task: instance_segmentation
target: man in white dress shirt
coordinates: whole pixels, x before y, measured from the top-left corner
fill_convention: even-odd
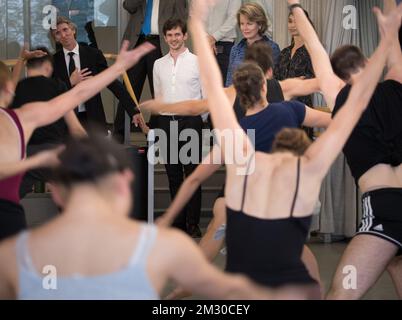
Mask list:
[[[154,97],[153,80],[153,70],[154,62],[168,52],[168,47],[163,40],[161,36],[163,26],[168,19],[173,18],[179,18],[185,21],[188,17],[188,5],[187,0],[125,0],[122,7],[131,15],[122,39],[130,41],[130,48],[137,47],[145,42],[149,42],[155,46],[154,50],[144,57],[132,68],[127,71],[131,83],[135,94],[138,100],[140,100],[146,78],[148,78],[152,97]],[[119,107],[116,114],[115,129],[114,135],[117,140],[121,140],[124,135],[125,112],[123,108]]]
[[[236,15],[242,4],[242,0],[220,0],[214,7],[210,9],[206,25],[206,29],[208,33],[208,38],[212,48],[214,49],[223,78],[224,83],[226,83],[226,78],[231,50],[237,37],[236,26],[237,28],[237,22]]]
[[[187,39],[187,27],[185,22],[180,19],[170,19],[165,24],[163,28],[164,38],[169,47],[169,53],[161,58],[155,61],[153,73],[155,96],[164,100],[164,102],[171,103],[180,101],[201,99],[202,95],[201,84],[197,57],[184,46]],[[201,116],[190,117],[177,116],[173,114],[161,114],[157,119],[156,126],[166,132],[167,138],[167,157],[165,165],[169,181],[169,186],[172,199],[174,198],[183,182],[184,176],[189,176],[195,169],[201,160],[202,133],[203,122]],[[198,226],[200,217],[201,205],[201,188],[194,195],[187,206],[178,217],[173,225],[185,231],[190,235],[194,237],[200,237],[201,233]],[[199,139],[197,147],[198,154],[192,154],[192,149],[189,155],[192,160],[189,164],[183,163],[179,156],[180,150],[188,141],[179,141],[180,133],[187,129],[193,129],[197,134]],[[196,163],[192,162],[195,157],[197,159]],[[172,127],[172,134],[170,131]]]

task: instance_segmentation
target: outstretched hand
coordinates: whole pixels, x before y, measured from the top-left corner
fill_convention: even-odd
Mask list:
[[[23,48],[21,50],[20,54],[20,58],[26,61],[30,59],[36,58],[40,58],[47,55],[47,53],[41,50],[38,50],[30,51],[27,44],[24,44]]]
[[[124,70],[124,71],[131,68],[134,65],[144,56],[148,54],[150,52],[155,49],[155,46],[147,42],[132,50],[128,50],[129,45],[129,41],[124,41],[122,45],[122,47],[118,56],[117,55],[116,64],[120,67]]]
[[[382,11],[377,7],[372,8],[374,13],[375,13],[379,27],[379,31],[382,39],[394,39],[398,37],[398,33],[401,25],[402,13],[402,3],[394,10],[393,10],[386,15],[384,15]]]
[[[141,131],[145,134],[147,135],[149,133],[150,129],[147,125],[141,113],[134,115],[133,118],[132,122],[136,127],[140,127]]]

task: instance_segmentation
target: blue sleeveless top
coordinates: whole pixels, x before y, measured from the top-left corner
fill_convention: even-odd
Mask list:
[[[117,272],[96,276],[86,276],[78,275],[66,277],[57,277],[57,289],[46,289],[46,279],[47,274],[39,274],[34,267],[27,247],[28,233],[24,232],[19,235],[16,245],[16,251],[19,282],[18,299],[23,300],[159,300],[160,298],[149,279],[146,269],[148,257],[157,236],[157,230],[155,226],[143,226],[142,228],[138,244],[133,253],[128,264],[124,269]]]

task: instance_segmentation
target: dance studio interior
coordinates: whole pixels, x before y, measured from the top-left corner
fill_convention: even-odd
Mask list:
[[[402,0],[0,0],[0,300],[399,300],[402,296],[402,69],[401,36]]]

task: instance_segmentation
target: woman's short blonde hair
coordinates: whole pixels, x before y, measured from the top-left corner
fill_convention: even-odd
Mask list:
[[[266,14],[264,10],[261,5],[257,4],[259,3],[249,2],[251,3],[246,3],[242,5],[237,14],[237,21],[240,28],[240,16],[242,15],[246,17],[249,21],[257,23],[259,26],[259,34],[262,35],[267,31],[268,27],[268,19]]]

